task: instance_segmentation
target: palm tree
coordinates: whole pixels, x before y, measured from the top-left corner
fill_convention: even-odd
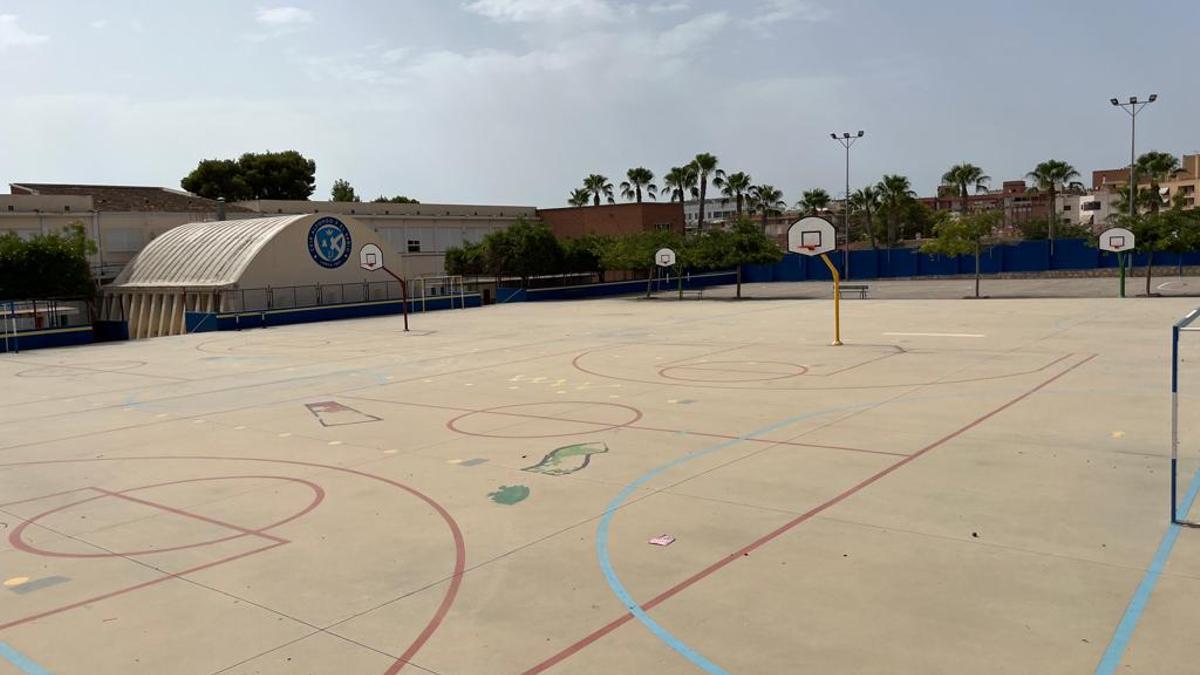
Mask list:
[[[992,179],[985,174],[981,168],[969,163],[963,163],[952,166],[942,177],[942,184],[956,187],[961,201],[961,213],[967,213],[968,187],[973,186],[976,193],[984,192],[988,189],[987,184]]]
[[[719,162],[717,157],[709,153],[699,153],[690,164],[694,168],[699,186],[699,199],[698,230],[704,230],[706,193],[710,175],[715,172],[718,178],[724,178],[724,172],[717,168]]]
[[[694,197],[699,193],[696,184],[697,177],[693,166],[689,164],[681,167],[672,167],[663,178],[664,189],[670,192],[669,201],[685,202],[690,196]]]
[[[593,205],[598,207],[601,203],[601,197],[605,198],[609,204],[615,203],[613,195],[614,189],[612,183],[605,176],[598,174],[592,174],[584,179],[583,186],[593,198]]]
[[[831,200],[829,193],[820,187],[802,192],[802,199],[797,203],[797,207],[801,212],[816,216],[818,212],[827,208]]]
[[[900,210],[905,206],[915,197],[915,193],[908,178],[902,175],[884,175],[877,186],[881,207],[887,212],[888,218],[887,243],[889,249],[894,245]]]
[[[627,180],[620,185],[623,199],[635,199],[637,203],[643,202],[643,190],[652,199],[657,199],[657,186],[652,182],[655,176],[651,170],[643,167],[638,167],[627,170]]]
[[[737,219],[741,220],[744,203],[753,185],[751,176],[743,172],[737,172],[726,175],[719,171],[717,176],[713,179],[713,184],[720,189],[725,197],[735,199]]]
[[[568,205],[575,207],[586,207],[591,200],[591,194],[589,190],[585,188],[578,188],[573,190],[568,200]]]
[[[1048,237],[1052,243],[1054,239],[1055,225],[1059,219],[1056,201],[1057,193],[1060,185],[1066,188],[1070,186],[1072,180],[1080,177],[1079,172],[1070,164],[1064,161],[1051,159],[1040,163],[1025,176],[1033,181],[1037,190],[1045,190],[1049,192],[1048,221]]]
[[[863,214],[865,228],[868,233],[873,251],[877,246],[873,222],[873,213],[878,211],[880,204],[880,193],[878,187],[868,186],[854,192],[850,197],[849,206],[855,211]]]
[[[1159,192],[1159,184],[1170,177],[1179,167],[1179,159],[1172,154],[1158,151],[1150,151],[1138,157],[1136,164],[1137,173],[1145,175],[1150,183],[1150,191],[1153,198],[1150,202],[1150,209],[1152,213],[1157,213],[1161,205],[1161,198]]]
[[[762,184],[751,188],[749,192],[750,207],[752,212],[758,211],[761,215],[763,232],[766,232],[768,217],[781,214],[788,205],[783,200],[783,193],[772,185]]]

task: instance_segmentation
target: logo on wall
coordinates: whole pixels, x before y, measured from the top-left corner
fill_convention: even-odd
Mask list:
[[[310,255],[315,262],[323,267],[332,269],[339,267],[347,261],[350,255],[352,246],[351,237],[347,227],[340,220],[330,217],[325,217],[314,222],[309,231],[308,238],[308,247]]]

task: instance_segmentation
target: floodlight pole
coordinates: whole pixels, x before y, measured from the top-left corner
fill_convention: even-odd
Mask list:
[[[1136,117],[1145,107],[1157,100],[1157,94],[1151,94],[1147,101],[1141,101],[1135,96],[1130,97],[1127,102],[1121,102],[1116,97],[1109,100],[1113,106],[1122,108],[1131,117],[1131,128],[1129,198],[1128,207],[1131,218],[1137,214],[1136,197]]]
[[[846,278],[850,279],[849,252],[850,235],[849,228],[849,215],[850,183],[849,179],[850,155],[850,147],[859,139],[865,135],[864,131],[860,130],[854,135],[844,131],[840,136],[836,133],[831,133],[831,137],[845,148],[845,188],[843,208],[843,227],[844,233],[843,266]]]

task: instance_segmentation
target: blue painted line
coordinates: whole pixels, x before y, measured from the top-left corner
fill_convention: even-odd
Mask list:
[[[19,670],[27,675],[52,675],[50,671],[44,668],[4,642],[0,641],[0,656],[12,664]]]
[[[869,403],[823,410],[791,417],[756,430],[744,435],[694,451],[657,467],[628,484],[608,505],[599,523],[596,535],[596,548],[599,565],[610,588],[630,613],[668,646],[708,673],[727,675],[725,670],[683,642],[651,618],[640,605],[629,593],[618,577],[611,563],[609,548],[609,530],[612,519],[617,509],[639,488],[663,473],[688,462],[804,420],[833,413],[874,407],[878,403]]]
[[[1149,567],[1144,575],[1116,629],[1102,658],[1095,671],[1096,675],[1111,675],[1116,672],[1127,647],[1171,553],[1182,527],[1180,524],[1172,523],[1163,537]],[[1194,475],[1182,505],[1182,514],[1190,512],[1200,490],[1200,469]]]

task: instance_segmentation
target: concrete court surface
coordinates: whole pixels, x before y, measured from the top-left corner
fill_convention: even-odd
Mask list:
[[[1192,299],[865,300],[843,303],[843,347],[832,347],[829,301],[674,302],[621,299],[516,305],[415,315],[408,335],[395,317],[186,336],[0,356],[0,673],[517,673],[710,672],[767,673],[1094,673],[1167,531],[1168,327],[1199,302]],[[1176,527],[1177,540],[1117,659],[1120,673],[1195,673],[1200,609],[1200,530]],[[1200,338],[1185,363],[1185,488],[1200,455]],[[664,533],[676,539],[667,547],[647,543]]]

